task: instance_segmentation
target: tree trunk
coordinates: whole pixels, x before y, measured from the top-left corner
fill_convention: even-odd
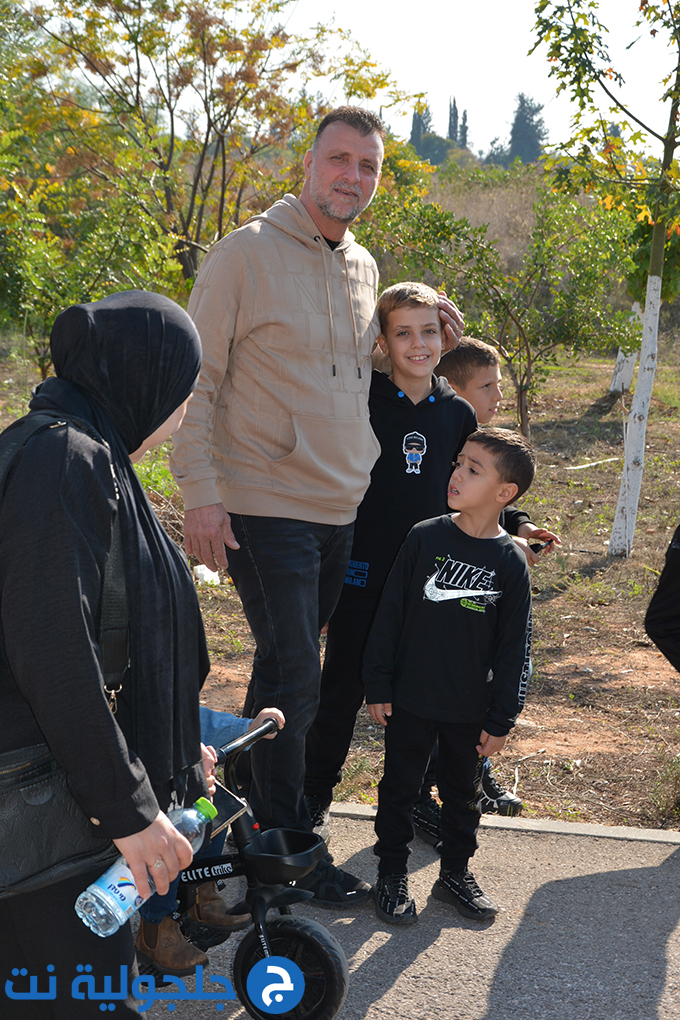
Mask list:
[[[647,416],[651,398],[657,361],[657,343],[662,281],[665,258],[666,230],[666,217],[659,200],[655,210],[645,305],[639,374],[628,423],[625,428],[625,462],[615,517],[610,538],[609,556],[628,557],[632,549],[643,471]],[[667,93],[672,96],[668,126],[664,139],[664,150],[661,168],[660,187],[663,192],[670,190],[667,175],[672,164],[677,142],[677,121],[680,104],[680,59],[676,66],[674,88]]]
[[[521,386],[518,395],[518,408],[520,429],[522,434],[527,440],[531,441],[531,435],[527,389],[525,386]]]
[[[662,279],[660,275],[649,274],[647,286],[639,373],[628,422],[625,428],[625,461],[617,507],[609,543],[609,556],[629,557],[632,548],[643,472],[647,417],[651,398],[657,361],[657,341]],[[665,225],[659,224],[663,244],[665,240]],[[658,231],[655,225],[654,235]]]

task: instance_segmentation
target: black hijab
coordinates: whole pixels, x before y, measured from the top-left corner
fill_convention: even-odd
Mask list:
[[[183,555],[161,528],[128,457],[144,442],[194,390],[200,368],[201,352],[198,332],[187,314],[169,298],[140,291],[127,291],[93,303],[70,307],[56,318],[51,335],[51,351],[57,378],[50,378],[38,387],[30,405],[31,410],[49,410],[80,418],[92,425],[109,446],[117,486],[129,614],[130,668],[124,679],[116,718],[130,747],[142,759],[162,808],[166,808],[173,790],[180,801],[204,792],[200,751],[199,692],[209,668],[204,632],[193,584]]]

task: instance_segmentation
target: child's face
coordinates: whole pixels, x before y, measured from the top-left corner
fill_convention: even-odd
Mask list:
[[[417,380],[431,377],[441,357],[442,337],[438,309],[426,307],[404,307],[388,313],[386,329],[377,340],[382,352],[390,355],[394,381],[398,384],[400,379]]]
[[[482,368],[471,378],[465,387],[455,387],[457,394],[469,402],[475,410],[479,424],[487,424],[491,422],[498,410],[502,396],[501,384],[502,380],[500,366],[495,365]]]
[[[505,504],[507,498],[511,498],[508,488],[510,484],[501,480],[495,466],[493,455],[484,447],[478,443],[467,442],[460,453],[448,485],[447,503],[450,509],[456,511],[488,510],[495,507],[500,511]]]

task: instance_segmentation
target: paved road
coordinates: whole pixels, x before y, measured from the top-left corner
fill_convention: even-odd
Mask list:
[[[350,963],[350,992],[337,1020],[564,1020],[677,1020],[680,1016],[680,833],[497,819],[484,826],[474,864],[475,877],[503,908],[495,922],[479,925],[429,896],[438,872],[438,860],[432,849],[416,839],[411,859],[412,887],[419,910],[418,925],[400,930],[379,921],[370,905],[346,916],[301,905],[293,909],[326,925],[341,942]],[[371,820],[335,816],[333,822],[331,847],[337,862],[370,881],[375,877]],[[178,1004],[172,1015],[180,1020],[247,1016],[240,1005],[230,1002],[219,1015],[209,1004]],[[211,971],[230,976],[230,961],[240,936],[211,951]],[[168,1016],[167,1007],[156,1002],[147,1017]]]

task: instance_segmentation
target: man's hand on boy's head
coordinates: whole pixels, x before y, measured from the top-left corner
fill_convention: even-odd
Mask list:
[[[479,754],[488,757],[501,751],[507,739],[507,736],[492,736],[482,729],[480,737],[480,744],[477,745],[476,749]]]
[[[376,703],[367,705],[369,714],[374,721],[382,726],[386,726],[389,718],[392,713],[392,703]]]
[[[455,304],[443,293],[439,293],[439,314],[443,324],[442,337],[442,354],[457,347],[464,332],[464,317]]]

